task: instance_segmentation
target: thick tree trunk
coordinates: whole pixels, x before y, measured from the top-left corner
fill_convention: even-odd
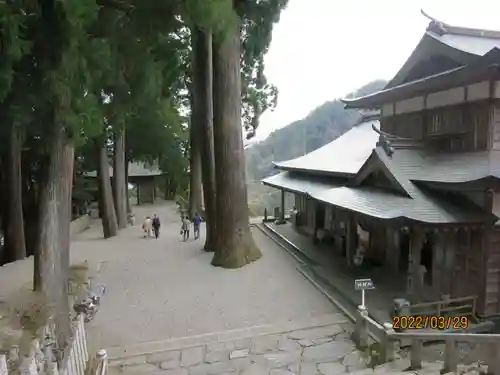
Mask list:
[[[0,155],[0,230],[1,234],[0,235],[4,235],[7,231],[8,227],[7,196],[7,187],[5,182],[7,173],[6,168],[7,170],[6,155]],[[6,263],[9,261],[7,255],[4,251],[5,251],[5,246],[2,248],[0,248],[0,266]]]
[[[131,205],[129,191],[129,160],[126,152],[125,157],[125,189],[126,205],[127,219],[128,215],[132,214],[132,210]],[[127,221],[128,224],[128,219]]]
[[[23,204],[24,228],[25,237],[26,255],[29,256],[34,255],[37,238],[38,226],[38,216],[33,214],[33,212],[39,212],[38,199],[39,175],[39,173],[32,173],[32,169],[35,168],[31,160],[29,160],[29,154],[24,154],[22,157],[22,166],[23,188],[22,186]],[[44,163],[41,159],[39,163]]]
[[[215,224],[216,202],[215,167],[214,160],[213,119],[213,102],[212,98],[213,94],[212,77],[212,42],[211,33],[203,31],[199,29],[193,28],[192,36],[193,44],[193,91],[194,127],[199,135],[202,172],[202,182],[205,207],[206,233],[206,240],[204,248],[207,251],[213,251],[217,246],[216,242],[217,241]]]
[[[69,279],[70,253],[70,242],[71,238],[70,233],[70,227],[72,216],[72,195],[74,176],[74,169],[75,149],[73,144],[67,141],[62,148],[61,172],[65,177],[62,181],[61,190],[62,188],[60,204],[59,206],[61,221],[62,219],[61,225],[62,255],[61,260],[63,273],[66,280]],[[69,290],[65,289],[65,294],[67,294]]]
[[[59,345],[66,343],[71,334],[70,307],[68,302],[69,288],[70,246],[71,237],[70,234],[70,226],[72,215],[72,195],[74,172],[74,153],[75,149],[73,143],[69,142],[65,142],[62,148],[61,153],[60,172],[63,177],[60,181],[59,205],[61,252],[60,258],[61,264],[61,269],[60,278],[62,285],[61,298],[58,305],[56,318],[59,326]]]
[[[9,216],[6,237],[6,248],[13,260],[20,260],[26,258],[26,249],[24,227],[22,188],[21,154],[22,144],[21,136],[17,127],[13,125],[10,133],[8,161],[7,167],[8,169],[8,178],[6,182],[8,189],[8,207],[7,211]]]
[[[67,285],[68,281],[66,277],[68,270],[64,268],[70,255],[65,253],[69,250],[69,230],[70,212],[67,208],[71,198],[72,171],[74,159],[64,160],[73,155],[72,146],[66,143],[64,132],[58,128],[51,137],[50,156],[45,183],[40,197],[39,226],[38,239],[35,254],[37,265],[34,269],[39,273],[34,275],[35,289],[42,292],[56,316],[56,328],[58,344],[64,346],[70,334],[70,316],[67,292]]]
[[[118,228],[122,229],[127,227],[127,206],[126,199],[127,193],[125,189],[126,178],[125,177],[125,128],[115,130],[113,166],[113,190]]]
[[[164,195],[165,200],[170,200],[170,177],[171,176],[167,175],[163,178],[165,178]]]
[[[103,229],[104,238],[112,237],[117,235],[118,229],[117,219],[113,199],[109,170],[109,166],[107,150],[106,146],[102,142],[99,145],[99,159],[98,178],[99,182],[100,210],[102,210],[100,213]]]
[[[201,141],[199,132],[196,128],[196,110],[193,104],[193,95],[191,95],[191,109],[192,107],[190,130],[190,178],[189,201],[189,214],[193,217],[195,213],[201,213],[202,209],[202,181],[201,158]]]
[[[226,268],[239,268],[260,258],[262,254],[256,246],[249,227],[249,216],[241,120],[241,87],[240,64],[240,34],[239,21],[235,15],[233,23],[229,22],[227,32],[214,36],[213,63],[214,107],[214,146],[216,186],[216,227],[218,239],[212,264]]]

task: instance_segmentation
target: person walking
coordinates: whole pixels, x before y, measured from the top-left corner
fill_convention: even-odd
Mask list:
[[[156,239],[158,239],[161,225],[159,217],[155,214],[153,214],[152,225],[153,231]]]
[[[151,234],[152,228],[152,221],[150,217],[148,215],[145,219],[145,220],[142,225],[142,228],[145,234],[144,233],[144,238],[149,238]]]
[[[182,218],[181,234],[183,237],[184,242],[185,242],[189,239],[190,235],[190,221],[189,221],[187,216],[186,216]]]
[[[200,234],[200,230],[201,218],[196,211],[193,219],[194,231],[194,239],[196,240],[199,238]]]

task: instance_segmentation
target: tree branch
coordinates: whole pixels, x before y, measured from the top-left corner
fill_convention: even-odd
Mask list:
[[[104,7],[110,8],[112,9],[121,11],[127,13],[131,12],[134,8],[135,7],[131,4],[127,4],[119,0],[97,0],[97,5]]]

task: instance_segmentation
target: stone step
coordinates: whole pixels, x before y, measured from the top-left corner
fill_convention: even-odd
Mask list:
[[[160,350],[147,354],[116,358],[110,362],[110,374],[143,375],[165,374],[200,375],[243,374],[249,375],[268,374],[328,374],[335,368],[337,372],[366,368],[366,359],[354,346],[350,338],[352,324],[343,315],[334,314],[327,317],[308,319],[308,325],[295,322],[291,325],[276,325],[273,333],[261,331],[262,335],[245,335],[225,336],[228,340],[204,342],[189,346],[177,346],[177,349]],[[322,320],[324,324],[311,326],[311,320]]]
[[[205,367],[196,366],[190,367],[167,368],[163,369],[161,367],[150,364],[144,364],[128,368],[110,367],[107,375],[210,375],[227,375],[231,374],[250,375],[341,375],[345,374],[356,375],[441,375],[442,363],[424,363],[423,368],[418,370],[407,370],[396,364],[392,363],[385,364],[374,368],[367,368],[350,371],[340,362],[323,362],[319,363],[303,362],[281,367],[275,366],[268,366],[257,361],[253,362],[251,361],[242,361],[238,363],[234,362],[232,366],[220,362],[210,364]],[[477,375],[486,373],[485,368],[481,368],[476,366],[460,367],[457,372],[447,373],[444,375]]]
[[[245,338],[234,337],[230,340],[206,343],[128,357],[115,358],[110,364],[108,375],[227,375],[231,374],[246,375],[340,375],[344,374],[367,375],[438,375],[443,367],[442,362],[424,363],[423,368],[415,371],[407,370],[409,363],[408,357],[400,358],[393,362],[373,367],[373,358],[363,352],[357,350],[350,339],[352,325],[344,319],[331,324]],[[478,374],[476,367],[462,367],[457,374],[468,375]]]
[[[148,355],[158,352],[181,349],[196,346],[200,346],[213,343],[226,342],[242,339],[248,339],[261,336],[277,334],[312,328],[323,327],[333,325],[345,325],[351,323],[343,314],[337,313],[332,313],[310,317],[303,319],[281,321],[274,324],[249,327],[205,334],[143,343],[128,346],[112,347],[106,349],[111,363],[118,361],[124,358],[129,358]]]

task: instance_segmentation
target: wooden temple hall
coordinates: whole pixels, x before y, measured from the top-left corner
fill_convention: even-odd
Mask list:
[[[347,109],[357,109],[364,112],[360,122],[349,131],[332,142],[302,157],[274,164],[281,172],[263,180],[264,184],[295,194],[297,217],[294,223],[297,230],[316,239],[326,240],[350,267],[373,264],[394,276],[394,280],[401,280],[402,298],[408,298],[412,303],[437,301],[448,298],[476,297],[476,313],[483,318],[500,315],[500,163],[500,32],[457,27],[431,19],[427,29],[410,57],[383,90],[363,97],[344,100]]]

